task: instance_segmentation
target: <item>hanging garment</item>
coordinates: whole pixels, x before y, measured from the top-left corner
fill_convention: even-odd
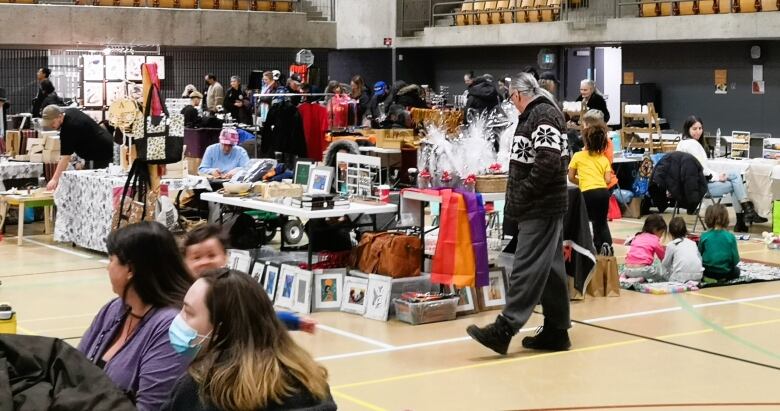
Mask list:
[[[489,283],[489,266],[487,246],[486,223],[486,217],[482,195],[464,190],[457,190],[465,199],[469,224],[470,228],[471,242],[475,259],[476,277],[476,287],[487,286]]]
[[[267,121],[263,129],[261,148],[261,152],[265,154],[272,154],[276,152],[281,152],[287,154],[293,154],[302,157],[307,156],[307,149],[301,116],[297,108],[287,102],[272,105],[269,111]]]
[[[143,86],[143,101],[147,101],[148,93],[152,92],[152,85],[154,85],[158,91],[161,89],[160,83],[157,72],[157,67],[156,63],[142,64]],[[153,93],[151,106],[151,115],[157,117],[162,115],[162,107],[159,95],[158,93]]]
[[[318,103],[307,103],[297,106],[302,119],[303,129],[306,141],[307,151],[307,158],[317,161],[322,161],[323,157],[323,152],[326,147],[325,136],[328,129],[328,112],[326,108]]]
[[[309,83],[309,67],[304,64],[299,65],[297,64],[292,64],[289,69],[290,75],[297,74],[300,78],[301,83]]]
[[[346,95],[334,95],[328,103],[328,121],[330,130],[347,128],[349,116],[349,106],[350,98]]]
[[[459,288],[470,287],[475,287],[475,282],[476,264],[474,250],[472,243],[471,230],[466,202],[463,195],[459,193],[452,193],[457,202],[450,201],[450,207],[456,205],[457,227],[456,248],[454,272],[451,283]]]
[[[454,207],[450,204],[453,199],[452,190],[444,189],[439,192],[441,198],[442,209],[440,215],[440,221],[438,238],[436,247],[436,251],[433,258],[431,272],[431,282],[441,284],[451,284],[454,271],[455,258],[457,238],[457,198],[454,198]]]

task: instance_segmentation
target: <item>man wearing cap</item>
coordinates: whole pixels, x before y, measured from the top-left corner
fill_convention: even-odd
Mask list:
[[[71,158],[74,153],[86,161],[86,167],[92,169],[106,168],[113,159],[114,145],[111,134],[90,117],[76,108],[62,108],[56,105],[49,105],[43,109],[42,116],[43,126],[60,131],[61,156],[54,174],[47,187],[51,192],[57,188],[61,175],[67,168]]]
[[[200,126],[200,122],[201,116],[200,110],[202,98],[202,94],[195,90],[190,93],[189,97],[191,101],[191,104],[184,107],[181,112],[184,118],[184,123],[185,127],[192,128],[196,128]]]
[[[239,76],[232,76],[230,82],[230,87],[227,92],[224,101],[224,110],[231,115],[234,121],[244,124],[251,124],[250,103],[250,99],[241,88],[241,80]]]
[[[373,90],[374,92],[370,100],[369,105],[369,114],[371,118],[372,123],[376,129],[379,125],[379,120],[383,114],[383,110],[380,110],[380,103],[382,103],[386,97],[388,92],[388,87],[385,81],[379,81],[374,84]]]
[[[222,130],[220,137],[220,142],[209,146],[205,151],[202,162],[198,170],[200,174],[210,175],[216,178],[221,178],[230,179],[242,168],[248,165],[249,159],[247,152],[243,147],[237,146],[239,139],[238,132],[234,129],[227,128]]]
[[[225,97],[224,87],[218,82],[216,76],[213,74],[208,74],[205,78],[208,85],[207,93],[206,97],[207,109],[208,111],[213,113],[217,112],[218,106],[222,105]]]

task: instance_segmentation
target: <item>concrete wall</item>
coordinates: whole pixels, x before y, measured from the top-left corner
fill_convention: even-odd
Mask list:
[[[671,47],[667,45],[624,45],[623,50],[623,71],[634,71],[636,80],[641,83],[655,83],[660,88],[663,105],[663,115],[669,122],[672,129],[680,130],[686,117],[692,113],[703,117],[705,130],[714,133],[719,126],[724,134],[729,134],[734,130],[748,130],[754,132],[768,132],[780,137],[780,123],[777,118],[780,107],[780,42],[761,42],[767,59],[764,63],[763,73],[766,84],[766,95],[753,95],[751,91],[752,65],[748,58],[748,51],[753,42],[678,43]],[[730,89],[726,95],[714,95],[714,69],[728,69],[728,83],[737,87]]]
[[[378,81],[391,82],[392,72],[392,60],[391,51],[387,49],[376,49],[374,50],[349,50],[331,51],[328,55],[328,71],[329,79],[341,81],[343,83],[348,83],[353,75],[360,74],[368,84],[372,85]]]
[[[126,8],[80,6],[0,4],[0,27],[6,28],[0,38],[0,45],[11,45],[15,47],[36,46],[127,44],[159,44],[167,46],[255,47],[306,48],[336,48],[336,24],[325,22],[307,22],[305,13],[243,12],[239,11]]]
[[[394,38],[396,30],[396,0],[336,0],[337,39],[338,49],[345,49],[376,48],[383,47],[384,38]]]

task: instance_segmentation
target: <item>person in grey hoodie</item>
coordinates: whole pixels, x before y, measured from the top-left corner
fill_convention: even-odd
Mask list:
[[[689,281],[698,282],[702,279],[703,271],[702,258],[699,252],[697,244],[691,240],[687,238],[687,227],[683,217],[676,217],[669,223],[669,233],[673,236],[674,240],[667,244],[665,257],[662,262],[662,280],[667,281],[684,283]]]

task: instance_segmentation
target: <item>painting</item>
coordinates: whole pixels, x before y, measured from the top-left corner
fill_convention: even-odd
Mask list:
[[[160,80],[165,80],[165,63],[164,56],[147,56],[145,62],[148,64],[157,64],[157,75]]]
[[[293,183],[308,187],[309,178],[311,170],[314,165],[312,162],[306,161],[299,161],[296,163]]]
[[[312,170],[309,180],[309,184],[307,192],[311,194],[329,194],[332,183],[334,171],[332,167],[317,167]]]
[[[465,287],[458,289],[454,286],[450,285],[449,288],[449,294],[457,294],[460,298],[456,309],[456,313],[461,314],[470,314],[474,313],[478,311],[478,305],[475,296],[473,288],[469,287]]]
[[[297,267],[291,265],[283,264],[281,268],[277,287],[281,287],[281,290],[277,290],[277,296],[275,300],[276,305],[286,308],[292,309],[294,303],[296,280],[298,269]]]
[[[228,252],[228,268],[246,273],[250,273],[252,263],[252,259],[249,253],[249,251],[245,250],[230,249]]]
[[[366,311],[363,317],[380,321],[387,321],[388,319],[391,295],[392,287],[392,278],[388,276],[384,276],[375,274],[369,274],[368,285],[366,295]]]
[[[347,276],[344,282],[344,287],[342,295],[343,301],[342,299],[341,311],[361,315],[365,314],[366,306],[366,296],[368,285],[368,279]]]
[[[252,278],[260,284],[262,285],[263,283],[263,275],[265,268],[265,263],[258,261],[253,265],[253,266],[252,270],[250,274]]]
[[[268,296],[271,301],[274,301],[280,269],[279,265],[269,263],[265,265],[265,270],[263,282],[263,287]]]
[[[105,75],[107,80],[125,80],[125,71],[126,69],[124,56],[105,56]]]
[[[500,267],[496,268],[492,268],[489,274],[489,283],[486,287],[481,287],[479,294],[479,299],[481,308],[486,310],[501,309],[506,303],[506,291],[504,269]]]
[[[124,82],[106,82],[106,106],[111,106],[115,101],[124,98],[127,94]]]
[[[101,55],[82,55],[83,67],[83,77],[85,81],[104,81],[104,57]]]
[[[343,270],[332,270],[338,272],[331,272],[331,270],[315,270],[314,277],[314,311],[338,311],[341,307],[344,278],[345,274]]]
[[[313,274],[311,271],[305,270],[298,270],[295,281],[296,285],[294,303],[292,307],[293,311],[303,314],[307,314],[311,312],[311,307]]]
[[[104,103],[103,94],[103,82],[91,82],[85,81],[83,84],[83,93],[84,103],[83,103],[85,107],[103,107]]]
[[[141,66],[146,62],[146,58],[143,56],[139,56],[131,55],[126,57],[126,79],[134,81],[142,81],[142,71]]]

